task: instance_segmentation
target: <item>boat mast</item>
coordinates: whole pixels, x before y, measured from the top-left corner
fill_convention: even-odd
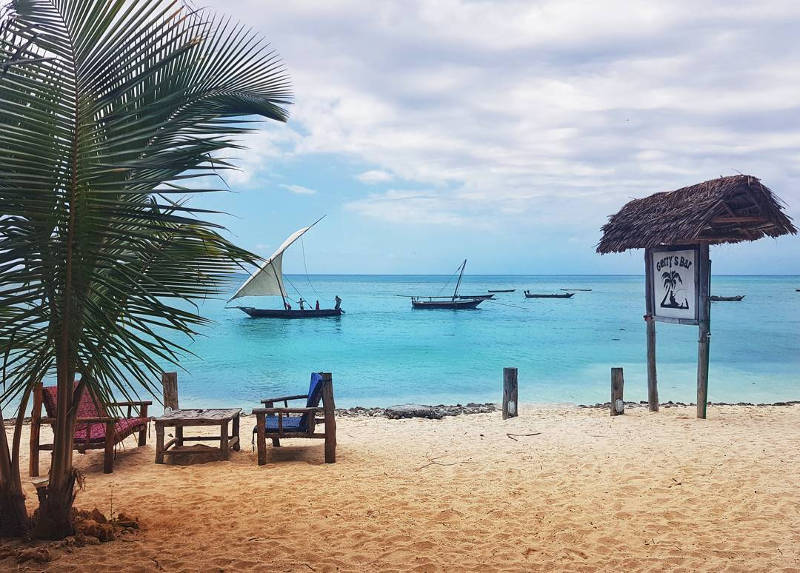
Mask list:
[[[278,285],[279,285],[282,298],[283,302],[283,308],[286,309],[286,298],[280,277],[278,277],[277,272],[274,265],[271,267],[276,278]]]
[[[463,274],[467,260],[468,259],[465,259],[461,266],[460,271],[459,277],[456,285],[452,299],[454,301],[455,301],[460,284]]]

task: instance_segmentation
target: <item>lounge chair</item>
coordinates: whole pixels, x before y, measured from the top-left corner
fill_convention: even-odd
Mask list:
[[[332,375],[328,373],[312,373],[308,394],[272,398],[261,400],[265,407],[252,410],[257,419],[255,430],[258,453],[258,465],[266,465],[266,438],[272,439],[273,446],[280,447],[280,438],[313,438],[325,440],[325,463],[335,463],[336,435],[335,408],[332,384]],[[288,408],[288,401],[306,399],[305,407]],[[275,402],[284,402],[284,408],[274,407]],[[318,431],[318,424],[324,424],[323,432]],[[317,418],[317,412],[322,412],[322,418]],[[318,405],[322,400],[322,407]]]
[[[127,407],[127,416],[122,418],[108,415],[105,408],[91,395],[88,389],[84,389],[79,403],[74,436],[74,448],[82,454],[91,449],[104,449],[104,473],[112,473],[113,469],[114,446],[138,431],[138,445],[143,447],[146,443],[147,425],[149,420],[147,410],[152,401],[115,402],[107,406],[112,407]],[[54,427],[56,414],[57,386],[43,387],[39,383],[34,390],[33,408],[31,413],[30,456],[29,475],[34,477],[39,475],[39,450],[52,450],[54,444],[40,444],[40,431],[42,423],[47,423]],[[41,411],[43,404],[48,417],[42,418]],[[138,413],[133,408],[138,406]]]

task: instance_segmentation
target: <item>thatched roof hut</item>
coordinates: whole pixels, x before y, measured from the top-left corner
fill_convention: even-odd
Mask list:
[[[736,175],[711,180],[673,191],[657,193],[645,198],[630,201],[602,227],[603,234],[596,251],[602,254],[664,245],[732,243],[757,240],[765,236],[775,237],[798,233],[790,218],[783,211],[784,203],[755,177],[747,175]]]

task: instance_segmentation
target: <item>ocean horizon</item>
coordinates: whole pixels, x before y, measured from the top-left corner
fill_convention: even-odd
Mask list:
[[[589,404],[609,400],[610,367],[624,367],[626,401],[646,400],[644,275],[466,275],[459,292],[472,295],[492,289],[515,288],[514,293],[500,293],[474,311],[412,310],[407,296],[450,295],[456,279],[448,275],[288,274],[286,284],[295,302],[300,294],[312,305],[318,300],[323,308],[333,306],[333,298],[340,295],[345,313],[341,318],[290,320],[249,318],[235,306],[280,307],[280,297],[241,298],[228,305],[221,299],[205,300],[199,310],[214,323],[187,345],[194,355],[183,358],[178,375],[181,407],[256,407],[262,398],[304,391],[311,371],[332,371],[337,407],[384,406],[404,403],[447,404],[500,401],[503,366],[519,368],[519,401],[526,403],[564,403]],[[709,396],[711,402],[774,402],[800,398],[800,294],[799,275],[713,275],[712,295],[746,295],[742,302],[713,304]],[[693,402],[696,389],[697,327],[657,323],[658,390],[661,401]],[[522,291],[549,292],[581,288],[572,299],[525,299]],[[232,276],[228,290],[232,294],[248,275]]]

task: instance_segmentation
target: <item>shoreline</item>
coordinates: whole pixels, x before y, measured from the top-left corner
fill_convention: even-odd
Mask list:
[[[355,418],[360,417],[382,417],[390,419],[417,418],[440,419],[450,416],[469,415],[497,412],[501,410],[501,404],[496,402],[477,403],[471,402],[463,405],[459,403],[454,405],[440,404],[436,405],[418,404],[406,404],[383,407],[366,407],[358,406],[347,408],[336,408],[337,417]],[[548,408],[603,409],[610,409],[611,402],[588,404],[556,403],[528,403],[520,402],[519,407]],[[708,402],[708,406],[778,407],[800,405],[800,399],[767,403],[733,402]],[[697,403],[668,401],[659,403],[659,408],[695,407]],[[648,401],[624,401],[625,408],[640,408],[648,406]]]
[[[435,405],[415,404],[406,404],[381,407],[369,407],[357,406],[346,408],[337,408],[335,412],[337,417],[346,418],[385,418],[393,420],[413,418],[432,419],[442,419],[446,417],[492,413],[501,411],[500,402],[473,403],[462,404],[439,404]],[[534,403],[519,402],[520,408],[549,409],[559,408],[583,410],[610,409],[610,402],[587,404],[534,402]],[[745,407],[783,407],[800,405],[800,399],[767,403],[737,402],[708,402],[708,406]],[[682,402],[668,401],[659,403],[659,407],[664,409],[696,406],[695,402]],[[624,401],[625,407],[631,409],[646,408],[649,402],[644,401]],[[4,427],[13,427],[15,420],[7,417],[4,421]],[[22,425],[30,426],[31,417],[25,417]],[[241,417],[251,416],[251,412],[243,411]]]

